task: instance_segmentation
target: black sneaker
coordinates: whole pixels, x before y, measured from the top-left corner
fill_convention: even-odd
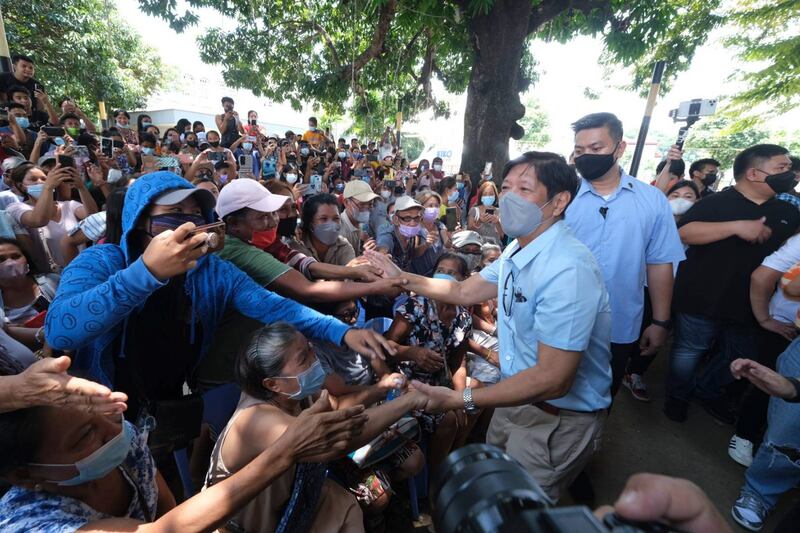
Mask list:
[[[666,417],[672,421],[682,423],[686,421],[688,409],[688,403],[677,399],[668,397],[665,402],[663,410]]]
[[[727,397],[723,395],[712,400],[709,400],[701,398],[695,398],[696,402],[720,425],[733,425],[736,420],[734,409]]]

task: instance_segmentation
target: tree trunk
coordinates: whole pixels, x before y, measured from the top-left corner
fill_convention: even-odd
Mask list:
[[[463,153],[461,163],[461,171],[469,174],[476,184],[487,160],[493,163],[493,178],[499,184],[502,168],[509,159],[508,150],[509,137],[520,138],[522,130],[516,122],[525,115],[525,109],[519,100],[520,80],[520,64],[529,28],[532,6],[531,0],[496,0],[488,14],[474,17],[471,21],[470,26],[475,57],[468,89],[464,123]]]

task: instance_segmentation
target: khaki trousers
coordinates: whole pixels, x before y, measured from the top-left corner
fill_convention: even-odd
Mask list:
[[[602,434],[607,415],[606,410],[590,413],[561,410],[558,415],[548,413],[532,405],[496,408],[487,435],[487,443],[497,446],[520,463],[534,478],[554,501],[558,501],[562,490],[567,487],[584,468],[594,452],[600,449]]]

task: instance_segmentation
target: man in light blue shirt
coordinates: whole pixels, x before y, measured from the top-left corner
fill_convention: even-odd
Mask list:
[[[575,236],[589,248],[600,266],[610,298],[612,317],[612,367],[613,371],[612,396],[623,383],[637,400],[650,401],[642,375],[657,352],[665,344],[670,324],[670,312],[673,283],[673,264],[686,258],[667,199],[661,191],[625,173],[618,163],[626,148],[621,123],[612,113],[594,113],[581,118],[572,125],[575,132],[574,162],[582,177],[577,195],[567,211],[566,221]],[[652,303],[652,318],[642,332],[646,286]]]
[[[462,391],[418,385],[430,398],[426,412],[462,409],[473,415],[483,408],[496,408],[486,441],[500,447],[521,463],[553,499],[579,474],[599,445],[611,397],[610,341],[611,311],[601,272],[589,249],[574,237],[562,218],[577,189],[578,177],[561,156],[549,153],[529,152],[505,165],[499,211],[504,232],[515,239],[496,262],[461,283],[403,273],[385,256],[375,252],[369,254],[371,260],[389,276],[407,278],[407,289],[442,302],[467,306],[498,297],[499,356],[502,379],[498,384],[473,390],[469,386]]]

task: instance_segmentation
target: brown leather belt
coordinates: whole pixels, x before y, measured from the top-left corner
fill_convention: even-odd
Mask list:
[[[564,409],[558,407],[548,403],[544,401],[539,401],[537,402],[533,402],[531,405],[538,408],[543,411],[554,416],[559,416],[562,411],[565,411],[570,413],[585,414],[595,414],[603,410],[598,410],[589,412]]]

